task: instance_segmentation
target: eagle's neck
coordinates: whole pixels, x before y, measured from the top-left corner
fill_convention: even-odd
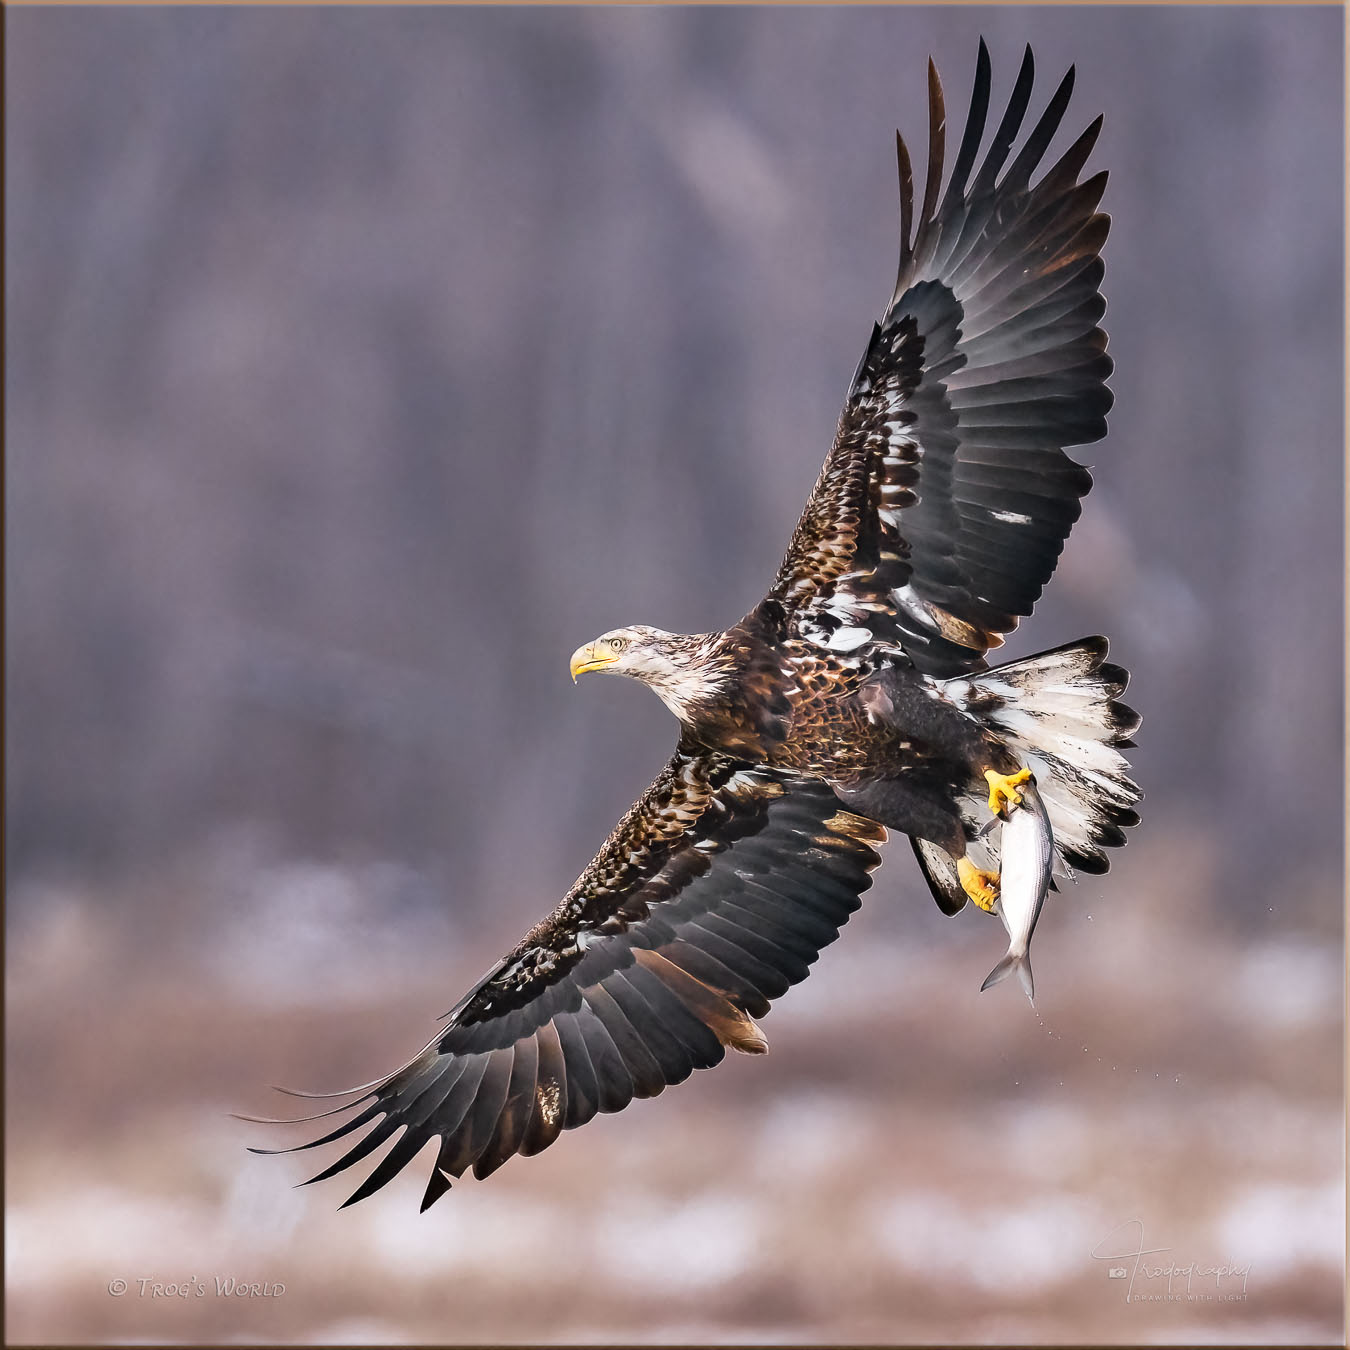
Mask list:
[[[791,710],[783,691],[782,671],[778,655],[753,615],[725,632],[681,637],[662,676],[647,681],[682,723],[686,736],[701,745],[755,760],[769,760],[791,731]]]
[[[733,651],[728,651],[725,633],[674,635],[663,654],[668,658],[661,663],[661,668],[643,671],[640,677],[662,700],[685,727],[696,730],[710,720],[715,720],[725,706],[737,674]]]

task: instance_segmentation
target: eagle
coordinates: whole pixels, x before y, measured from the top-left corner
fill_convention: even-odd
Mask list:
[[[303,1150],[367,1131],[311,1183],[335,1176],[395,1140],[344,1207],[381,1189],[433,1139],[439,1144],[421,1207],[424,1211],[468,1171],[483,1179],[516,1154],[534,1155],[600,1112],[616,1112],[722,1060],[727,1048],[755,1055],[768,1048],[758,1020],[809,968],[859,906],[890,830],[907,834],[932,896],[945,913],[995,905],[999,882],[998,833],[986,827],[1034,779],[1049,815],[1059,874],[1105,872],[1141,797],[1122,754],[1140,718],[1119,699],[1128,679],[1097,636],[991,669],[985,655],[1034,609],[1093,480],[1064,450],[1103,438],[1112,397],[1102,294],[1105,172],[1080,177],[1103,123],[1100,116],[1033,182],[1071,99],[1072,67],[1014,154],[1033,91],[1034,59],[1027,47],[1008,105],[977,168],[990,105],[990,59],[981,40],[966,125],[944,190],[945,116],[942,82],[928,61],[928,162],[917,214],[910,151],[897,132],[901,250],[896,284],[851,383],[832,446],[766,597],[727,630],[683,636],[640,624],[609,631],[574,652],[570,673],[608,672],[646,683],[676,716],[680,732],[673,755],[557,905],[452,1008],[430,1044],[392,1073],[344,1093],[293,1095],[350,1099],[302,1120],[352,1113]]]

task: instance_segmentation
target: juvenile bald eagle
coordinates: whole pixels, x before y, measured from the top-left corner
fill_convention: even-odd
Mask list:
[[[1140,796],[1121,753],[1139,718],[1116,699],[1127,681],[1097,637],[991,670],[984,654],[1029,613],[1049,578],[1092,479],[1063,449],[1104,436],[1112,364],[1100,326],[1105,172],[1078,181],[1101,126],[1100,117],[1032,184],[1071,97],[1072,68],[1010,162],[1034,84],[1030,49],[983,162],[973,174],[989,106],[990,60],[981,42],[968,120],[945,191],[943,88],[929,62],[929,163],[916,219],[910,155],[898,136],[901,219],[899,279],[852,382],[833,445],[767,597],[729,630],[685,637],[638,625],[609,632],[575,652],[570,671],[622,673],[650,685],[680,721],[676,752],[558,905],[447,1014],[448,1022],[422,1052],[330,1113],[357,1113],[305,1149],[372,1128],[315,1181],[337,1174],[400,1135],[347,1204],[381,1188],[434,1137],[440,1143],[423,1210],[469,1168],[482,1179],[515,1154],[537,1154],[567,1130],[720,1062],[727,1047],[756,1054],[767,1047],[756,1019],[807,970],[859,904],[889,829],[908,833],[936,903],[953,914],[970,898],[988,909],[998,889],[997,836],[980,830],[1030,771],[1040,786],[1062,865],[1103,873]]]

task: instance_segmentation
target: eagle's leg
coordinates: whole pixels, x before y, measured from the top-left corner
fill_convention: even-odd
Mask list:
[[[993,814],[1002,815],[1004,805],[1019,806],[1022,802],[1022,795],[1015,789],[1031,780],[1032,774],[1030,768],[1024,768],[1011,775],[998,774],[994,769],[986,769],[983,775],[989,785],[988,805]]]
[[[958,877],[965,892],[976,905],[987,912],[992,912],[999,895],[999,873],[982,870],[975,866],[967,856],[961,856],[957,861]]]

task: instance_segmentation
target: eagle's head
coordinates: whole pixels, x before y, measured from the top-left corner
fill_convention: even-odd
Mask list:
[[[717,634],[685,635],[671,633],[642,624],[613,630],[578,649],[571,658],[570,669],[574,682],[581,673],[599,671],[630,676],[650,686],[682,722],[694,722],[699,707],[714,701],[731,673],[717,659]]]

